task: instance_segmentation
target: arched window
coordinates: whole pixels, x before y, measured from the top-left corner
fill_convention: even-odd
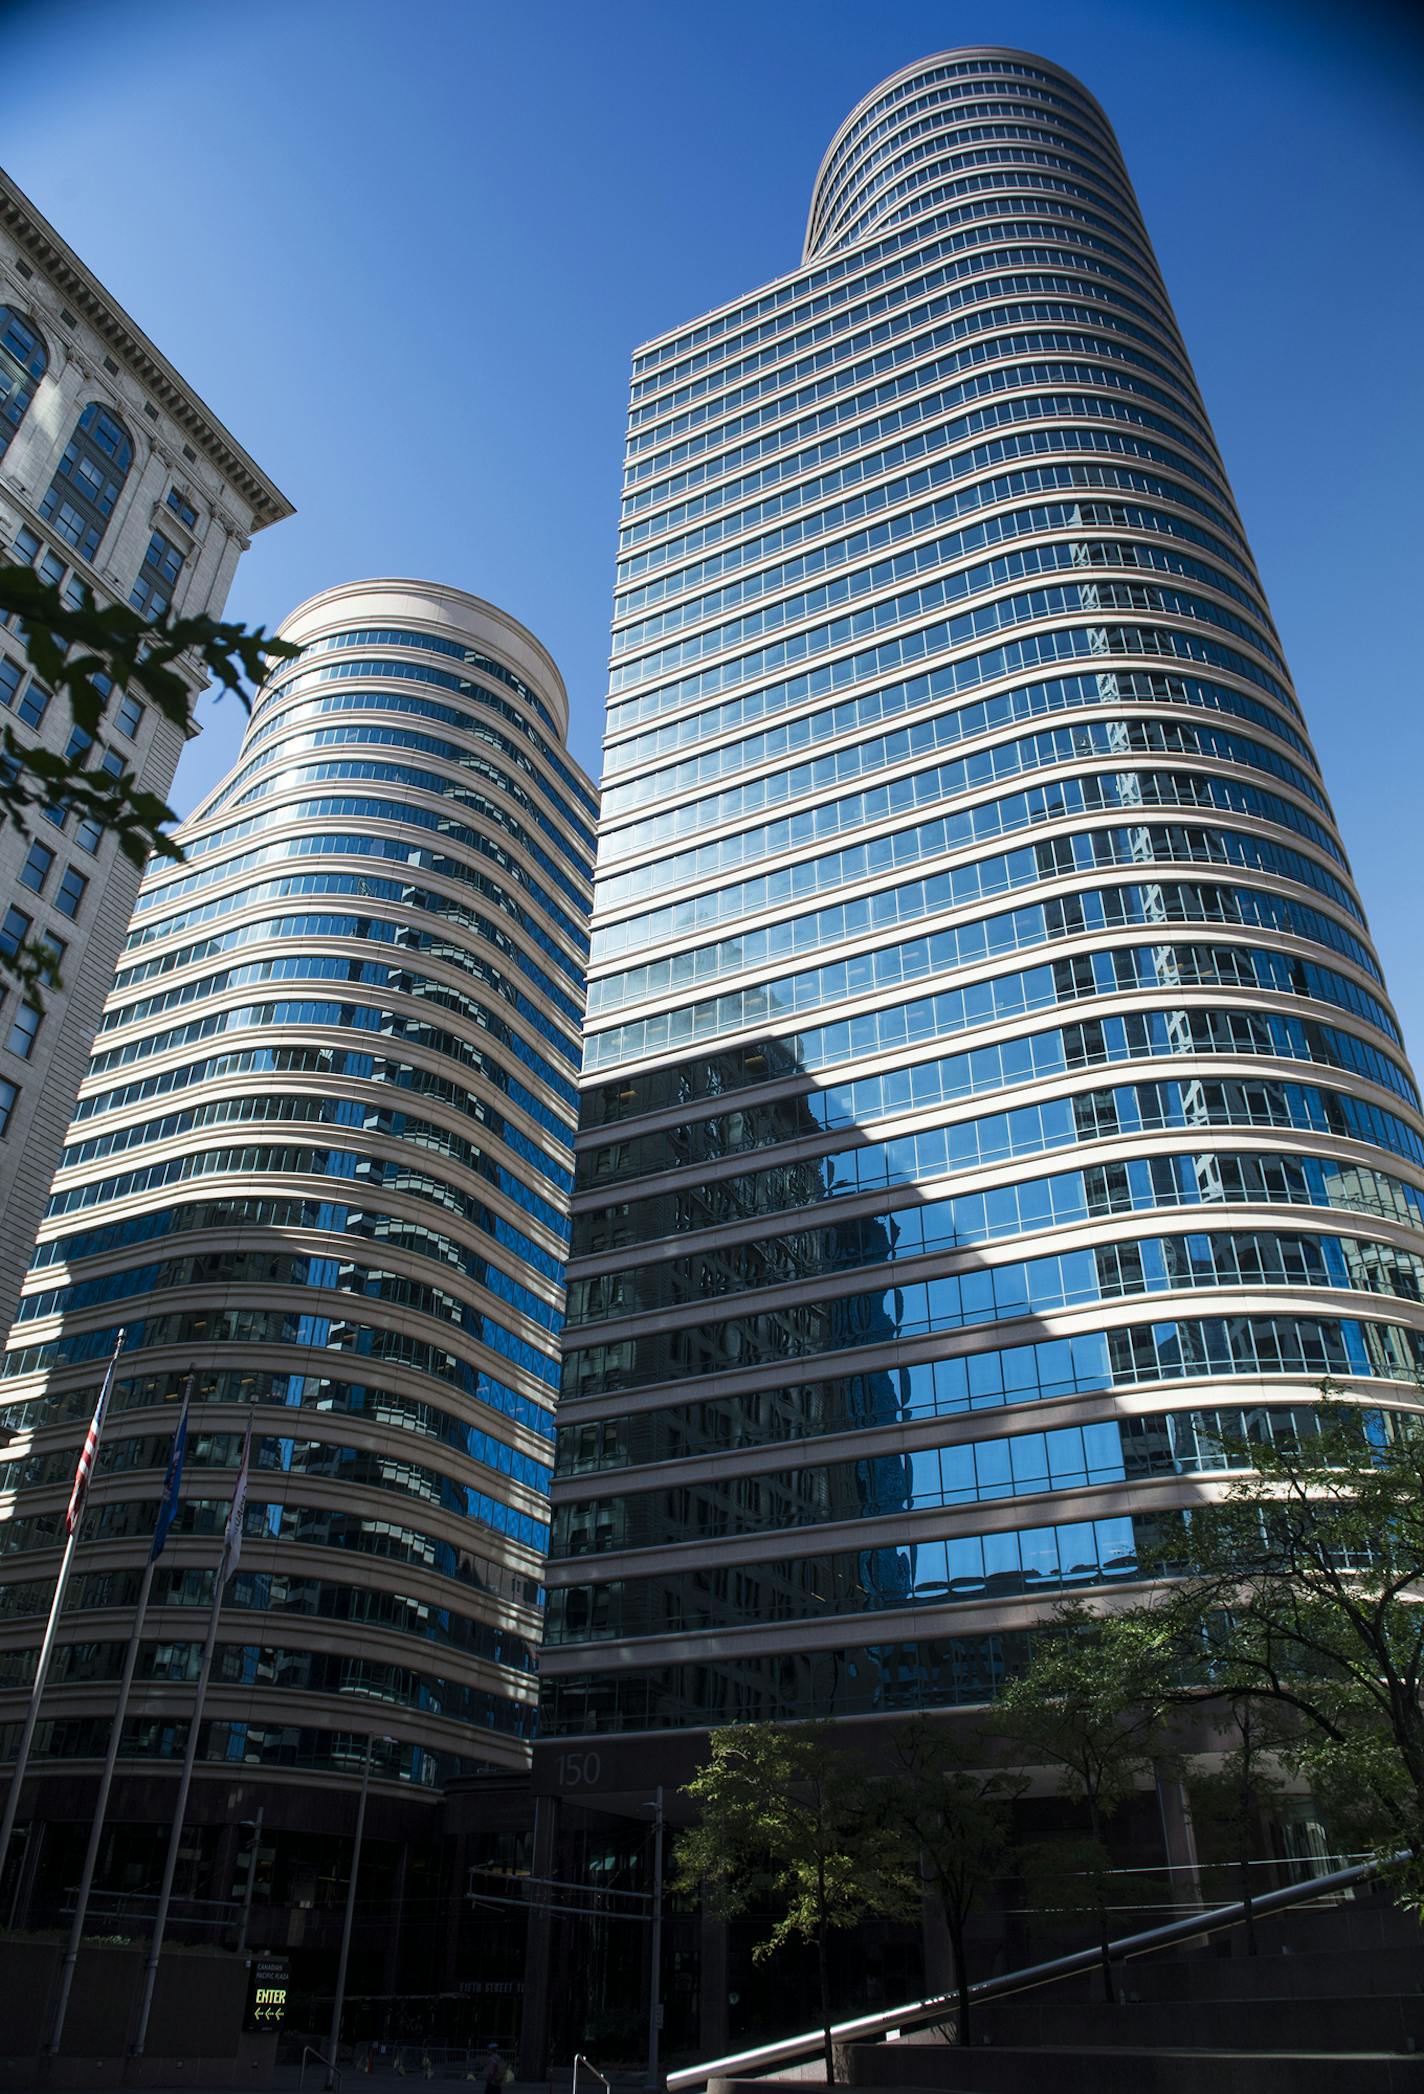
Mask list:
[[[48,354],[42,339],[32,324],[8,306],[0,304],[0,456],[6,450],[30,403],[36,384],[47,368]]]
[[[98,401],[91,401],[84,409],[41,505],[41,513],[61,536],[86,559],[94,558],[132,462],[133,444],[123,424]]]

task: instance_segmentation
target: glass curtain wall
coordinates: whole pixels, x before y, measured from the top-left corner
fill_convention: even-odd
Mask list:
[[[815,182],[803,263],[786,277],[642,348],[633,363],[605,757],[542,1724],[552,1741],[764,1717],[855,1715],[984,1700],[1021,1651],[1023,1624],[1059,1595],[1139,1581],[1142,1547],[1221,1475],[1217,1432],[1303,1430],[1323,1376],[1373,1405],[1418,1407],[1424,1254],[1420,1101],[1277,633],[1121,155],[1103,111],[1074,79],[1025,53],[973,48],[926,60],[885,81],[841,126]]]
[[[121,1764],[181,1758],[218,1548],[247,1431],[253,1433],[243,1555],[223,1612],[198,1771],[257,1772],[297,1784],[292,1823],[315,1823],[299,1793],[357,1782],[372,1737],[379,1781],[431,1796],[452,1776],[527,1764],[543,1595],[596,796],[566,752],[567,700],[555,666],[523,627],[464,591],[417,583],[368,583],[326,592],[281,628],[302,650],[258,695],[234,770],[181,830],[185,862],[150,865],[102,1021],[11,1339],[0,1390],[0,1736],[12,1752],[57,1563],[76,1452],[120,1327],[128,1334],[32,1768],[61,1770],[100,1758],[180,1402],[191,1375],[193,1399],[182,1504],[154,1584]]]

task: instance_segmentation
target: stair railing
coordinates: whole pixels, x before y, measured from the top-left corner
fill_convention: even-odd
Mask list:
[[[712,2078],[755,2079],[769,2076],[773,2068],[819,2057],[824,2047],[824,2032],[819,2029],[669,2073],[665,2082],[669,2094],[705,2087]],[[1115,1939],[1109,1945],[1109,1957],[1115,1962],[1237,1925],[1245,1918],[1245,1901],[1235,1901]],[[831,2035],[836,2044],[897,2038],[907,2030],[945,2021],[958,2012],[957,1995],[938,1995],[832,2026]],[[1078,1973],[1102,1968],[1102,1946],[1095,1944],[1019,1970],[980,1980],[969,1987],[970,2000],[980,2002],[1035,1988]],[[1371,1878],[1385,1863],[1373,1858],[1250,1899],[1253,1916],[1258,1917],[1340,1891]]]

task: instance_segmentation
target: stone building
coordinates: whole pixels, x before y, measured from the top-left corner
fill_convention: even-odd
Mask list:
[[[291,504],[11,180],[0,172],[0,558],[31,564],[72,598],[129,601],[142,611],[221,614],[237,564],[253,533],[292,514]],[[0,1330],[10,1319],[98,1018],[137,892],[140,872],[104,837],[70,816],[0,831],[0,946],[9,954],[25,941],[47,941],[59,960],[63,987],[48,993],[42,1016],[11,985],[0,998]],[[131,772],[144,790],[167,799],[185,738],[173,725],[123,691],[109,693],[91,763]],[[74,733],[67,705],[52,698],[28,670],[16,634],[0,629],[0,704],[18,742],[63,752]],[[190,671],[195,696],[204,678]]]

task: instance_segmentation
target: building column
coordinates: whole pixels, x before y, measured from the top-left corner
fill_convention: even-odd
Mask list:
[[[551,1796],[536,1797],[533,1849],[533,1868],[535,1899],[528,1915],[523,2006],[521,2015],[517,2075],[523,2081],[541,2080],[545,2075],[548,2049],[551,1961],[553,1917],[547,1908],[549,1879],[554,1876],[560,1813],[559,1798]]]
[[[955,1987],[957,1980],[952,1946],[941,1900],[926,1888],[921,1896],[921,1931],[923,1966],[923,1997],[948,1995]]]
[[[699,1916],[699,2048],[703,2057],[725,2055],[730,2045],[728,1988],[728,1930],[726,1921],[710,1915],[704,1901]]]
[[[200,1855],[199,1894],[228,1903],[231,1907],[230,1938],[235,1941],[240,1919],[241,1893],[236,1892],[237,1866],[245,1841],[241,1821],[234,1816],[225,1824],[212,1828],[213,1845],[207,1856]],[[204,1858],[209,1863],[205,1882],[200,1869]],[[223,1935],[227,1935],[230,1929],[223,1929]],[[250,1864],[255,1868],[255,1855]]]
[[[1154,1771],[1165,1859],[1172,1872],[1169,1878],[1173,1902],[1184,1905],[1202,1903],[1199,1863],[1190,1802],[1181,1777],[1154,1762]]]
[[[32,1814],[27,1827],[24,1847],[20,1858],[8,1920],[10,1928],[22,1929],[26,1926],[46,1830],[46,1821]]]
[[[399,1989],[400,1948],[404,1919],[404,1906],[409,1855],[409,1841],[402,1837],[398,1849],[383,1963],[382,1991],[390,1995]],[[452,1941],[455,1933],[453,1926],[449,1931]]]

